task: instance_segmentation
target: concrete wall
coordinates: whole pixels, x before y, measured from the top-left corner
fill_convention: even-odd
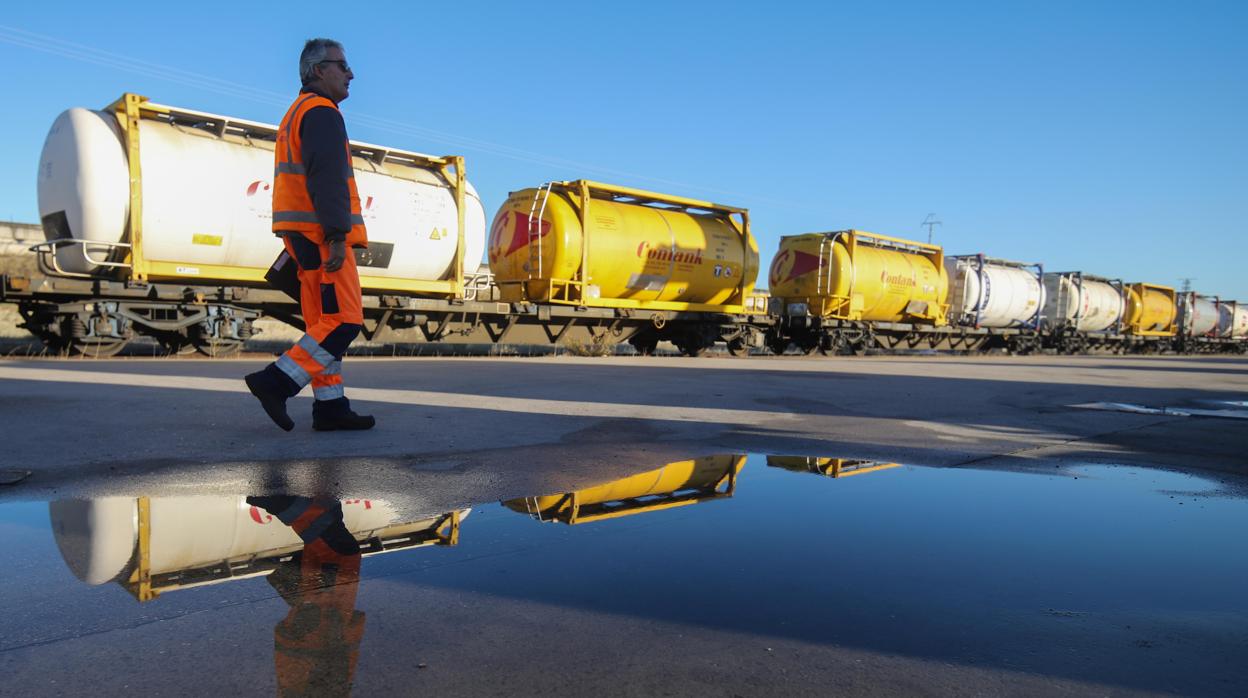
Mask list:
[[[31,245],[44,241],[43,231],[40,225],[24,223],[0,221],[0,255],[16,255],[29,254],[27,248]]]

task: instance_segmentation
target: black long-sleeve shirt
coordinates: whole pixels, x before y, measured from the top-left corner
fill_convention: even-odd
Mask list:
[[[350,197],[347,180],[352,173],[347,146],[347,137],[344,120],[338,110],[327,107],[314,107],[304,114],[300,128],[302,158],[306,173],[307,187],[318,221],[322,225],[325,242],[344,241],[351,227]],[[305,88],[303,92],[316,92]]]

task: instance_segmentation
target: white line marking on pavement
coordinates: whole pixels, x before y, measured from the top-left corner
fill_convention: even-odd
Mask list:
[[[796,420],[800,417],[795,413],[731,409],[523,398],[426,391],[362,388],[350,388],[350,398],[359,401],[464,409],[474,409],[542,415],[640,419],[748,425]],[[18,368],[0,365],[0,379],[133,387],[228,392],[249,394],[241,377],[234,379],[134,374],[35,368]]]

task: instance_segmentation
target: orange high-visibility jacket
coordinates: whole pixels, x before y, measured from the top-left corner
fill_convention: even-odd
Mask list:
[[[298,231],[318,245],[324,243],[324,231],[317,217],[307,185],[307,173],[303,164],[301,128],[303,118],[309,110],[319,107],[337,108],[333,101],[314,93],[305,92],[300,94],[285,115],[278,130],[275,153],[272,228],[275,233]],[[346,244],[351,247],[367,247],[367,236],[353,170],[349,166],[351,159],[349,142],[345,142],[348,166],[346,176],[350,199],[351,227],[346,237]]]

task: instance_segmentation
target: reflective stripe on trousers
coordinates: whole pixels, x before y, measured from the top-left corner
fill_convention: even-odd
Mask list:
[[[301,308],[307,329],[305,335],[276,361],[276,365],[300,387],[312,383],[315,399],[324,400],[344,397],[341,357],[362,328],[362,300],[354,254],[348,253],[339,271],[329,272],[323,268],[329,253],[327,245],[316,246],[298,233],[288,233],[284,239],[288,253],[294,260],[307,259],[312,251],[303,248],[311,245],[317,248],[320,260],[318,268],[306,270],[301,262],[298,271],[301,293]]]

